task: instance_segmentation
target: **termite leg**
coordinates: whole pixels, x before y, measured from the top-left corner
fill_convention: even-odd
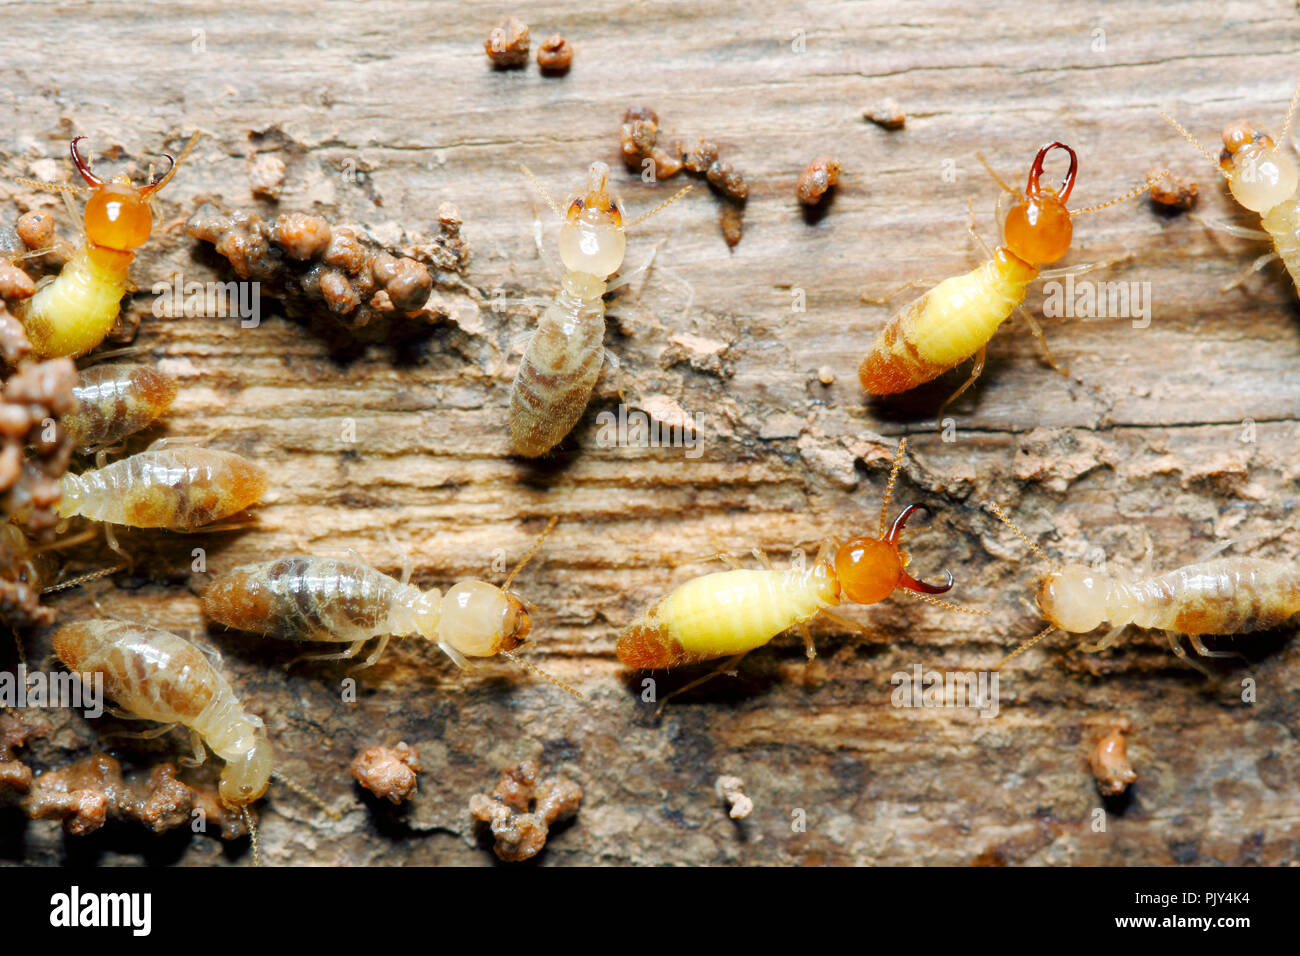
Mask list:
[[[1246,661],[1245,655],[1237,651],[1211,651],[1204,643],[1202,639],[1199,635],[1188,635],[1189,641],[1198,655],[1210,658],[1231,658],[1235,657]]]
[[[354,670],[361,670],[373,666],[380,658],[384,652],[390,640],[391,635],[384,635],[379,640],[375,648],[366,658],[363,663],[357,666]]]
[[[390,544],[401,557],[401,575],[400,582],[404,585],[408,585],[413,574],[413,562],[409,550],[401,546],[389,528],[385,528],[385,534]]]
[[[469,663],[463,655],[451,645],[445,641],[440,640],[437,645],[453,662],[459,669],[468,669]]]
[[[691,690],[719,675],[733,670],[749,651],[745,651],[727,658],[721,665],[704,675],[671,692],[662,698],[654,715],[656,719],[660,717],[668,701],[673,698]]]
[[[124,550],[119,543],[111,525],[106,522],[103,526],[104,535],[109,548],[121,557],[124,563],[124,567],[130,569],[134,564],[134,560],[129,553]]]
[[[796,625],[805,646],[806,659],[810,662],[816,657],[816,651],[815,646],[811,632],[808,626],[805,622],[801,622]]]
[[[1263,269],[1275,259],[1281,259],[1276,252],[1271,251],[1258,257],[1235,278],[1220,287],[1219,292],[1228,292],[1240,285],[1253,275]]]
[[[368,639],[352,642],[345,650],[336,653],[322,654],[305,654],[293,659],[285,666],[289,667],[296,663],[306,661],[334,661],[354,658],[362,650]]]
[[[823,616],[844,628],[849,630],[856,631],[866,637],[873,637],[875,636],[860,623],[829,609],[824,609],[819,613]]]
[[[928,288],[942,281],[944,277],[929,277],[912,280],[896,288],[883,297],[868,296],[865,292],[859,297],[864,303],[876,305],[884,305],[903,292],[914,288],[923,287]]]
[[[1080,644],[1080,648],[1086,652],[1093,653],[1101,651],[1110,647],[1115,643],[1126,628],[1128,624],[1122,624],[1112,629],[1097,642],[1090,644],[1084,643]]]
[[[1262,230],[1232,224],[1216,220],[1212,221],[1204,219],[1198,216],[1193,215],[1188,218],[1207,229],[1222,232],[1237,238],[1265,241],[1271,241],[1270,234]]]
[[[1052,368],[1064,376],[1069,377],[1068,370],[1060,366],[1056,361],[1047,342],[1041,327],[1031,315],[1021,307],[1017,306],[1016,311],[1028,324],[1032,332],[1038,341],[1044,353],[1045,359]]]
[[[1209,680],[1214,681],[1214,675],[1207,667],[1188,655],[1181,645],[1178,633],[1173,631],[1166,631],[1166,636],[1171,648],[1177,657],[1199,671]]]
[[[968,218],[967,231],[970,236],[979,247],[987,259],[992,259],[994,255],[993,251],[978,233],[976,230],[976,217],[974,209],[973,199],[967,196],[968,214]]]
[[[944,412],[953,402],[975,383],[984,369],[986,358],[986,347],[982,346],[976,354],[970,375],[964,383],[941,404],[938,413],[939,428],[942,428]]]
[[[553,280],[557,281],[566,273],[562,265],[550,252],[546,247],[544,241],[544,225],[541,217],[535,214],[533,222],[533,235],[538,257]],[[550,305],[549,301],[543,305]]]
[[[636,277],[648,272],[656,258],[660,249],[667,241],[666,237],[655,245],[645,262],[634,270],[624,275],[622,274],[606,285],[606,294],[629,285]]]
[[[116,738],[136,740],[152,740],[164,735],[181,725],[174,723],[160,725],[141,732],[116,732],[105,734]]]
[[[750,550],[755,558],[765,570],[771,571],[774,570],[773,566],[764,551],[760,547],[755,547]]]
[[[179,758],[178,761],[182,766],[193,767],[202,765],[206,759],[207,753],[202,736],[196,730],[190,729],[190,742],[193,752],[193,756]]]

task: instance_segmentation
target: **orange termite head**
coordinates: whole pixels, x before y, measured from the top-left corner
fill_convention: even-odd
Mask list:
[[[1078,162],[1076,152],[1064,143],[1054,142],[1041,147],[1031,167],[1025,192],[1008,211],[1004,224],[1003,235],[1006,248],[1023,261],[1036,265],[1054,262],[1063,257],[1068,250],[1072,237],[1072,225],[1066,204],[1076,179]],[[1065,150],[1070,156],[1069,170],[1059,191],[1040,183],[1044,160],[1048,152],[1057,148]]]
[[[129,252],[144,244],[151,234],[153,222],[150,201],[153,195],[170,181],[177,162],[170,155],[165,154],[169,164],[168,172],[142,187],[136,187],[123,175],[107,182],[94,173],[79,152],[77,144],[86,137],[78,136],[71,141],[70,150],[74,166],[92,190],[84,211],[84,222],[87,238],[96,245],[122,252]]]
[[[1220,156],[1220,166],[1228,178],[1229,188],[1235,199],[1245,207],[1255,212],[1264,213],[1293,196],[1300,181],[1300,175],[1291,156],[1278,148],[1270,137],[1258,131],[1246,120],[1226,126],[1222,133],[1224,148]]]
[[[492,657],[504,651],[511,651],[523,643],[531,628],[531,620],[522,600],[513,593],[478,580],[466,580],[453,585],[442,598],[440,617],[436,619],[436,634],[462,654],[469,657]]]
[[[861,537],[850,540],[839,548],[834,559],[835,572],[843,595],[851,602],[859,604],[872,604],[885,600],[897,587],[924,594],[942,594],[953,588],[954,580],[950,571],[946,572],[947,584],[940,586],[930,585],[913,578],[904,571],[909,559],[899,546],[898,540],[907,521],[914,512],[922,510],[930,514],[930,509],[923,505],[913,504],[904,509],[895,520],[888,534],[883,538]]]
[[[593,162],[589,170],[587,188],[572,195],[565,208],[559,243],[561,259],[567,269],[596,276],[602,280],[613,274],[622,264],[626,246],[623,209],[621,203],[611,195],[608,184],[609,168],[604,162]]]

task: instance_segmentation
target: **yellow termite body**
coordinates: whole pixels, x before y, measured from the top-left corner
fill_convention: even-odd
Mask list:
[[[72,672],[102,674],[107,696],[132,715],[166,724],[182,724],[225,762],[218,789],[223,802],[236,807],[245,806],[265,794],[272,773],[273,755],[260,718],[245,713],[231,686],[195,645],[173,634],[153,627],[111,620],[93,620],[62,626],[53,638],[54,653]]]

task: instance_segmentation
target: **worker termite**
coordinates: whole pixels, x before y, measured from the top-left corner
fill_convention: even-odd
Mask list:
[[[147,241],[154,227],[150,202],[171,180],[179,164],[186,158],[197,140],[197,132],[177,160],[168,155],[169,167],[166,173],[137,188],[124,173],[107,181],[92,172],[76,145],[86,137],[75,137],[69,146],[73,165],[88,185],[84,187],[19,179],[21,185],[66,195],[88,195],[83,217],[84,240],[56,277],[41,281],[35,294],[12,308],[23,325],[38,358],[81,356],[96,347],[110,332],[119,315],[122,297],[130,290],[129,271],[137,249]]]
[[[1238,656],[1232,653],[1207,649],[1202,636],[1243,634],[1275,627],[1300,612],[1300,572],[1290,565],[1249,557],[1212,558],[1158,575],[1118,575],[1077,563],[1060,564],[1053,561],[1013,523],[1002,510],[992,505],[992,510],[1050,569],[1037,588],[1037,605],[1048,626],[1004,657],[998,668],[1033,647],[1055,630],[1083,635],[1109,623],[1111,629],[1096,642],[1081,644],[1083,650],[1096,653],[1113,645],[1129,625],[1164,631],[1173,653],[1210,678],[1210,670],[1189,656],[1180,644],[1179,635],[1186,635],[1197,655],[1210,658]]]
[[[158,442],[151,449],[78,475],[68,474],[61,479],[62,496],[57,509],[64,518],[79,516],[102,523],[109,545],[130,564],[130,559],[118,545],[110,525],[188,532],[211,529],[212,523],[228,518],[260,501],[268,485],[267,473],[257,465],[235,453],[196,447],[160,447]]]
[[[939,607],[971,614],[989,613],[947,603],[934,596],[951,590],[955,579],[949,571],[944,585],[933,585],[915,579],[905,571],[911,559],[900,543],[907,520],[918,510],[930,511],[925,505],[909,505],[887,526],[888,511],[907,442],[902,440],[897,451],[882,504],[878,537],[855,537],[842,544],[832,536],[824,540],[811,566],[775,570],[760,549],[753,550],[763,569],[746,569],[728,555],[717,555],[732,568],[688,580],[642,613],[618,638],[616,652],[623,665],[636,669],[672,668],[726,656],[719,668],[664,697],[658,710],[671,698],[735,667],[744,656],[793,626],[800,629],[808,660],[817,652],[807,623],[820,614],[856,630],[859,626],[829,610],[842,604],[876,604],[898,591]]]
[[[524,171],[562,222],[559,240],[560,255],[565,271],[557,298],[543,310],[537,329],[530,335],[512,385],[509,424],[514,452],[527,457],[539,457],[552,449],[572,430],[586,408],[604,361],[605,311],[604,295],[627,280],[609,284],[608,280],[622,265],[626,247],[626,230],[640,224],[691,190],[690,185],[637,219],[625,224],[624,206],[609,193],[609,167],[603,162],[594,162],[589,169],[586,189],[573,194],[563,211],[526,167]]]
[[[105,693],[132,718],[159,722],[165,726],[139,736],[155,737],[182,725],[190,731],[195,765],[204,761],[207,747],[225,762],[218,781],[221,802],[241,816],[251,835],[255,863],[260,863],[257,830],[247,807],[264,795],[273,776],[332,815],[338,816],[318,799],[273,769],[273,752],[261,719],[244,711],[231,686],[198,646],[172,633],[150,626],[108,619],[97,619],[63,626],[53,636],[55,654],[71,672],[103,674]]]
[[[943,403],[944,409],[974,383],[983,370],[986,346],[1000,325],[1015,311],[1024,318],[1042,347],[1050,365],[1060,371],[1038,323],[1021,308],[1030,281],[1083,272],[1093,266],[1078,266],[1061,270],[1040,271],[1041,266],[1063,258],[1072,241],[1071,216],[1102,210],[1136,196],[1149,187],[1145,184],[1116,199],[1084,209],[1069,210],[1065,207],[1075,183],[1078,165],[1076,151],[1061,142],[1053,142],[1041,147],[1032,163],[1025,192],[1019,194],[989,170],[1005,192],[1015,198],[1002,223],[1002,245],[991,251],[970,225],[967,229],[989,259],[969,273],[942,281],[898,313],[880,333],[859,368],[860,383],[869,393],[882,396],[906,391],[931,380],[973,356],[975,360],[969,379]],[[1060,190],[1040,184],[1045,157],[1055,148],[1067,152],[1071,163]]]
[[[509,588],[556,522],[554,518],[500,588],[473,578],[456,583],[443,596],[436,588],[424,591],[409,583],[412,571],[409,558],[405,560],[400,581],[358,561],[301,555],[240,567],[218,576],[205,590],[201,600],[207,618],[234,629],[290,641],[342,642],[350,646],[335,654],[307,655],[308,660],[337,660],[354,658],[372,638],[380,639],[361,667],[373,666],[383,654],[391,637],[419,636],[436,644],[458,667],[468,667],[468,659],[501,656],[542,677],[580,698],[582,694],[515,653],[532,628],[524,600]]]
[[[123,363],[94,366],[80,371],[78,384],[73,389],[75,407],[61,418],[62,426],[81,451],[93,451],[113,445],[150,424],[168,409],[176,396],[177,384],[174,378],[148,365]]]
[[[1237,279],[1222,288],[1226,292],[1275,259],[1281,259],[1296,286],[1300,290],[1300,198],[1297,194],[1300,174],[1295,161],[1285,149],[1289,144],[1289,131],[1300,97],[1300,86],[1293,96],[1278,142],[1256,130],[1247,120],[1231,124],[1222,130],[1223,150],[1217,158],[1195,139],[1181,124],[1165,113],[1160,114],[1219,170],[1226,180],[1230,192],[1239,204],[1261,216],[1262,231],[1221,223],[1211,225],[1234,236],[1272,242],[1275,251],[1261,256]]]

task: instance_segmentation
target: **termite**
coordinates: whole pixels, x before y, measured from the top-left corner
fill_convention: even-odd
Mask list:
[[[1231,194],[1240,205],[1261,216],[1262,231],[1223,223],[1208,224],[1234,236],[1272,242],[1275,251],[1262,255],[1237,279],[1223,286],[1223,292],[1231,289],[1275,259],[1281,259],[1296,286],[1300,290],[1300,198],[1297,194],[1300,174],[1295,161],[1285,149],[1289,144],[1289,130],[1300,96],[1300,86],[1293,96],[1277,143],[1244,120],[1229,125],[1221,131],[1224,148],[1217,158],[1196,140],[1181,124],[1165,113],[1160,114],[1216,167],[1226,180]]]
[[[106,181],[92,171],[77,146],[84,137],[75,137],[69,146],[73,165],[88,185],[84,187],[19,179],[20,184],[37,189],[61,192],[66,196],[88,195],[83,217],[84,240],[57,276],[42,280],[33,296],[11,307],[25,328],[37,358],[77,357],[90,351],[103,341],[118,319],[122,298],[130,289],[129,270],[137,249],[147,241],[153,229],[152,198],[171,181],[179,164],[187,157],[198,138],[197,132],[177,160],[168,155],[169,169],[143,186],[134,186],[125,173]]]
[[[831,536],[823,541],[811,566],[776,571],[760,549],[753,550],[763,569],[746,569],[727,554],[716,555],[732,568],[688,580],[646,610],[620,634],[615,651],[623,665],[636,669],[670,668],[726,657],[720,667],[663,698],[659,711],[668,700],[735,666],[744,656],[793,626],[800,630],[809,661],[817,655],[808,623],[821,614],[849,628],[862,628],[829,610],[845,603],[866,605],[879,603],[898,590],[941,608],[973,614],[989,613],[948,603],[935,597],[954,587],[953,574],[946,570],[947,582],[938,586],[915,579],[906,572],[911,558],[901,545],[904,527],[914,512],[931,510],[920,504],[909,505],[888,525],[889,508],[906,446],[906,439],[899,443],[882,504],[878,536],[855,537],[842,544]]]
[[[949,278],[920,296],[893,318],[879,334],[859,368],[860,383],[872,395],[888,395],[906,391],[928,382],[973,356],[975,360],[968,380],[942,404],[941,412],[975,382],[983,370],[987,344],[1003,322],[1015,311],[1026,320],[1052,367],[1060,371],[1038,323],[1021,308],[1030,281],[1083,272],[1093,266],[1041,271],[1042,265],[1055,262],[1066,254],[1073,238],[1071,217],[1104,209],[1130,199],[1149,188],[1145,184],[1116,199],[1084,209],[1068,210],[1066,204],[1074,186],[1078,167],[1077,152],[1061,142],[1052,142],[1040,148],[1031,166],[1025,191],[1017,193],[989,170],[1004,191],[1015,198],[1002,223],[1002,245],[991,251],[971,225],[967,230],[988,257],[986,262],[964,275]],[[1045,157],[1056,148],[1069,155],[1070,167],[1059,190],[1040,184]]]
[[[590,165],[586,189],[574,193],[562,211],[526,166],[523,170],[561,221],[559,252],[565,271],[558,296],[542,313],[537,328],[529,338],[512,384],[509,424],[514,452],[527,457],[542,456],[559,443],[579,421],[587,405],[604,363],[605,310],[604,295],[625,282],[609,283],[609,278],[622,266],[626,247],[626,230],[642,223],[689,191],[690,185],[635,220],[625,224],[624,206],[609,192],[609,167],[601,161]]]
[[[175,378],[148,365],[121,363],[94,366],[80,371],[78,384],[73,389],[75,407],[61,418],[62,426],[81,451],[93,451],[113,445],[151,424],[170,407],[178,391]]]
[[[159,448],[156,442],[152,449],[79,474],[65,474],[61,480],[62,495],[57,508],[63,518],[78,516],[102,523],[110,547],[130,563],[130,559],[118,545],[110,525],[189,532],[212,529],[211,524],[234,515],[260,501],[269,484],[265,470],[235,453],[189,446]]]
[[[458,667],[469,667],[468,659],[501,656],[542,677],[580,698],[582,694],[515,653],[530,632],[531,620],[523,599],[509,588],[556,522],[554,518],[500,587],[475,579],[459,581],[442,596],[436,588],[424,591],[409,583],[413,567],[405,557],[400,581],[358,561],[301,555],[240,567],[219,575],[205,590],[201,600],[206,617],[227,627],[283,640],[348,643],[343,652],[306,656],[314,660],[341,660],[356,657],[371,639],[379,640],[360,667],[370,667],[380,659],[391,637],[419,636],[436,644]]]
[[[1291,565],[1250,557],[1212,558],[1157,575],[1120,575],[1076,563],[1058,564],[1022,532],[999,507],[990,508],[1050,569],[1037,589],[1037,605],[1048,626],[1004,657],[998,669],[1040,642],[1055,630],[1086,635],[1108,623],[1110,630],[1096,642],[1080,644],[1084,651],[1097,652],[1114,645],[1129,625],[1163,631],[1175,656],[1212,678],[1210,670],[1187,654],[1179,640],[1185,634],[1196,654],[1209,658],[1234,657],[1234,652],[1210,651],[1203,642],[1203,635],[1235,635],[1273,628],[1300,612],[1300,572]]]

